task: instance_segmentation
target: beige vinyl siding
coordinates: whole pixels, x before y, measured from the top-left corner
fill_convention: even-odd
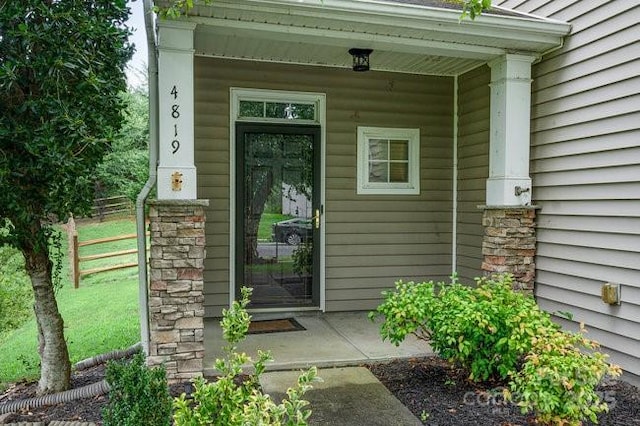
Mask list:
[[[326,93],[327,106],[325,231],[326,237],[326,309],[330,311],[372,309],[380,302],[382,290],[391,288],[397,279],[411,280],[444,279],[451,271],[452,146],[453,80],[449,78],[375,72],[355,73],[350,70],[195,57],[196,118],[196,164],[199,176],[197,197],[211,199],[207,220],[207,259],[205,263],[205,303],[207,316],[218,316],[229,299],[229,116],[229,87],[237,87]],[[356,126],[421,128],[421,195],[356,195]]]
[[[550,311],[571,311],[576,321],[585,321],[590,337],[598,339],[612,355],[613,361],[621,364],[633,381],[640,383],[640,251],[640,64],[640,2],[636,0],[620,0],[601,2],[547,0],[543,1],[505,1],[500,3],[521,10],[571,22],[572,31],[563,48],[546,56],[543,61],[534,66],[531,163],[534,188],[534,202],[542,207],[538,221],[538,243],[536,295],[541,306]],[[622,305],[618,307],[606,305],[600,299],[600,287],[607,282],[621,283],[622,287]]]
[[[490,72],[489,66],[482,66],[462,75],[458,79],[458,188],[457,238],[457,270],[460,280],[467,283],[472,282],[474,277],[481,276],[483,227],[482,226],[482,212],[477,206],[485,204],[485,191],[489,168]]]

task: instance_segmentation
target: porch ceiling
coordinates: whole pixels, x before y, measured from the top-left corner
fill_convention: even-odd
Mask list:
[[[375,70],[436,75],[457,75],[506,53],[520,53],[538,55],[561,44],[561,38],[570,30],[568,24],[527,15],[518,15],[514,13],[486,14],[473,21],[459,21],[460,10],[427,6],[438,2],[419,0],[409,2],[394,0],[379,1],[363,0],[217,0],[210,6],[198,5],[191,11],[189,20],[198,23],[195,38],[195,55],[351,68],[351,58],[347,51],[351,47],[372,48],[371,69]]]

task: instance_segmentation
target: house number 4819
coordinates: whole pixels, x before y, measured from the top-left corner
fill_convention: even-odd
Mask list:
[[[174,85],[170,93],[173,97],[175,103],[171,105],[171,109],[170,113],[172,119],[176,120],[180,117],[179,104],[177,101],[178,97],[178,91],[176,86]],[[178,126],[177,122],[174,122],[174,138],[171,144],[172,150],[172,154],[176,154],[180,148],[180,145],[178,133]]]

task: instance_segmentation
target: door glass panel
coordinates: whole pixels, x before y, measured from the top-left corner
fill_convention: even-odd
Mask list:
[[[297,306],[312,306],[314,302],[314,236],[316,229],[313,219],[314,135],[306,134],[243,132],[243,139],[242,214],[242,237],[237,243],[243,247],[241,269],[237,284],[253,288],[251,308]]]

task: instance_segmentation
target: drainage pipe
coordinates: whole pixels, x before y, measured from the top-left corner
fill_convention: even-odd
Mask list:
[[[149,177],[138,196],[136,202],[136,210],[139,283],[139,296],[141,343],[145,355],[149,355],[149,321],[148,298],[148,273],[147,269],[146,242],[145,202],[156,182],[158,155],[158,67],[157,59],[154,19],[152,0],[144,0],[143,4],[145,25],[147,38],[148,56],[149,123]]]
[[[90,358],[80,361],[74,365],[74,370],[78,371],[87,369],[114,359],[119,359],[126,358],[140,351],[141,347],[142,347],[140,341],[126,349],[113,351],[105,354],[101,354],[94,357]]]
[[[93,397],[106,394],[109,390],[109,386],[105,379],[104,380],[82,387],[58,393],[36,397],[12,401],[0,404],[0,415],[17,412],[23,409],[30,408],[38,408],[44,406],[74,401],[80,399]],[[117,350],[80,361],[74,365],[74,370],[83,370],[105,362],[109,360],[125,358],[132,355],[140,350],[141,344],[137,343],[124,350]]]
[[[10,413],[14,413],[27,408],[33,409],[45,406],[74,401],[80,399],[93,397],[106,394],[109,390],[109,386],[105,380],[82,387],[70,390],[59,393],[8,402],[0,405],[0,415]]]

